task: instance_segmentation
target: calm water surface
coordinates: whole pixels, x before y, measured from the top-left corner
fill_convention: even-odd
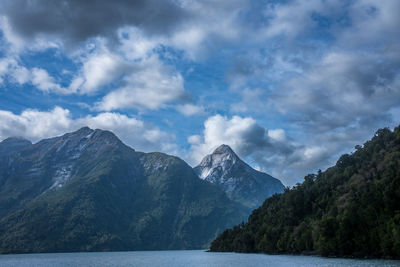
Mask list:
[[[146,251],[124,252],[75,253],[34,254],[4,255],[0,255],[0,266],[103,266],[172,266],[176,267],[183,266],[248,266],[252,267],[263,266],[400,266],[400,261],[382,260],[362,260],[325,258],[308,256],[275,255],[253,254],[223,253],[210,253],[199,250],[194,250],[190,251]]]

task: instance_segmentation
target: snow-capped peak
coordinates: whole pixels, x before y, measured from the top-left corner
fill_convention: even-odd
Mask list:
[[[221,145],[215,149],[213,153],[211,154],[231,154],[235,155],[235,154],[231,148],[230,146],[223,144]]]
[[[216,171],[221,172],[225,172],[231,168],[236,162],[240,160],[230,147],[224,144],[215,149],[213,153],[208,155],[203,159],[199,165],[201,171],[198,176],[203,179],[209,177],[212,173]]]
[[[265,173],[260,172],[252,168],[238,157],[232,149],[227,145],[221,145],[210,154],[203,158],[200,164],[196,167],[194,169],[200,178],[207,181],[215,184],[225,191],[228,197],[249,207],[254,208],[262,203],[266,197],[270,196],[275,193],[283,191],[284,187],[279,180]]]

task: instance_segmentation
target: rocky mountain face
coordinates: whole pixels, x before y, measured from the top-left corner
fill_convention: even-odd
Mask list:
[[[197,167],[193,168],[200,178],[216,185],[224,191],[230,199],[243,204],[250,208],[255,208],[261,205],[266,198],[276,193],[280,193],[284,191],[284,186],[279,180],[265,173],[257,171],[241,160],[228,145],[221,145],[211,154],[206,156]]]
[[[1,158],[18,151],[31,145],[33,144],[28,140],[26,140],[22,138],[14,137],[10,137],[0,142],[0,158]]]
[[[227,198],[226,194],[216,186],[198,178],[192,168],[179,158],[160,153],[146,153],[138,152],[125,145],[110,131],[93,130],[86,127],[74,132],[58,137],[43,140],[33,145],[25,141],[7,140],[0,143],[1,158],[0,163],[0,253],[132,250],[175,249],[196,249],[206,247],[215,236],[226,228],[245,220],[249,212],[247,208]]]

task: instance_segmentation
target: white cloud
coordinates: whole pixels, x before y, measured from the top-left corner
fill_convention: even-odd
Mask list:
[[[160,37],[150,36],[146,36],[140,28],[134,27],[130,27],[126,26],[119,29],[118,34],[120,44],[119,49],[122,53],[124,57],[130,60],[136,60],[146,58],[152,54],[154,49],[158,47],[158,46],[166,41]]]
[[[36,141],[42,138],[58,135],[68,130],[72,127],[72,121],[70,117],[70,112],[67,110],[56,106],[53,110],[46,112],[40,111],[33,109],[24,110],[21,114],[17,115],[8,111],[0,110],[0,140],[11,136],[21,136]]]
[[[190,27],[186,29],[178,32],[172,37],[171,42],[172,45],[181,49],[185,51],[189,57],[193,59],[194,58],[199,55],[202,51],[201,43],[203,42],[207,35],[206,29],[201,27]]]
[[[80,75],[76,77],[71,83],[70,88],[73,90],[78,90],[79,93],[84,94],[90,94],[100,90],[104,86],[110,84],[112,81],[128,71],[128,64],[116,55],[111,53],[105,48],[100,48],[99,51],[94,52],[91,54],[84,60],[82,69]]]
[[[19,84],[23,84],[29,81],[30,79],[30,74],[29,70],[19,64],[15,59],[5,57],[7,58],[4,58],[0,59],[0,83],[2,83],[5,77],[9,78],[13,81]]]
[[[287,139],[286,136],[285,131],[282,129],[271,129],[273,130],[268,130],[268,136],[273,140],[278,142],[282,142],[286,140]]]
[[[166,103],[176,101],[183,97],[184,91],[184,84],[183,77],[178,73],[173,70],[173,68],[165,65],[155,55],[136,63],[132,72],[124,78],[126,85],[116,90],[111,92],[104,97],[101,102],[97,103],[96,109],[101,110],[109,111],[111,110],[129,108],[146,109],[158,109],[164,106]]]
[[[88,94],[95,95],[102,91],[108,90],[103,98],[95,103],[94,110],[103,111],[108,111],[124,109],[151,109],[155,110],[164,107],[168,103],[179,101],[185,93],[183,76],[171,66],[165,64],[153,50],[158,43],[143,36],[140,30],[132,27],[125,27],[119,30],[120,41],[121,45],[115,45],[113,53],[106,45],[106,40],[103,38],[98,38],[94,40],[83,49],[80,50],[75,56],[82,64],[82,66],[69,85],[69,91],[81,94]],[[113,83],[112,88],[106,87]]]
[[[310,17],[312,10],[320,10],[323,4],[320,0],[300,1],[296,0],[288,4],[272,4],[268,6],[265,16],[269,18],[268,25],[265,29],[264,33],[266,37],[273,37],[277,35],[285,35],[289,37],[293,37],[302,31],[312,22]]]
[[[55,82],[54,78],[48,74],[49,73],[45,70],[40,68],[33,68],[32,71],[32,79],[31,81],[34,86],[40,90],[46,92],[53,92],[62,94],[66,94],[70,93],[68,89],[64,88]]]
[[[57,83],[55,81],[53,77],[49,75],[45,69],[39,68],[28,69],[20,64],[15,58],[8,57],[0,59],[0,83],[2,83],[5,78],[12,82],[22,85],[28,83],[30,83],[40,90],[47,93],[49,92],[53,92],[61,94],[67,94],[71,93],[69,89],[63,87]]]
[[[193,136],[189,136],[187,140],[189,143],[189,144],[193,145],[197,145],[201,144],[202,140],[202,137],[199,135],[191,135]]]
[[[205,107],[197,105],[191,104],[185,104],[181,105],[177,105],[176,108],[179,112],[185,116],[188,116],[201,115],[205,113],[204,108]]]
[[[21,85],[26,83],[29,81],[30,77],[30,73],[28,69],[23,66],[17,66],[13,71],[11,75],[12,75],[13,79],[14,78],[17,83]]]
[[[326,152],[327,151],[323,148],[325,147],[315,146],[311,146],[313,147],[309,147],[305,149],[304,148],[303,154],[307,159],[318,158]]]
[[[57,107],[49,111],[41,111],[33,109],[25,110],[18,115],[8,111],[0,110],[0,141],[11,136],[21,136],[26,138],[35,142],[41,139],[61,135],[67,132],[74,131],[81,127],[86,126],[113,131],[121,140],[135,149],[143,151],[162,151],[168,153],[177,153],[177,147],[175,143],[175,137],[168,133],[162,131],[157,127],[132,117],[123,114],[106,112],[98,114],[94,116],[90,115],[78,118],[73,118],[69,110]]]

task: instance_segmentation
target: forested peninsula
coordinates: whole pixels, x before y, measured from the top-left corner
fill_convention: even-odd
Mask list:
[[[302,183],[297,185],[281,194],[276,194],[265,201],[262,206],[252,212],[247,223],[243,223],[225,231],[212,242],[210,250],[214,251],[229,252],[296,253],[317,254],[325,256],[400,258],[400,125],[392,131],[387,128],[378,130],[372,139],[361,146],[356,146],[354,153],[342,155],[334,166],[323,172],[307,175]]]

